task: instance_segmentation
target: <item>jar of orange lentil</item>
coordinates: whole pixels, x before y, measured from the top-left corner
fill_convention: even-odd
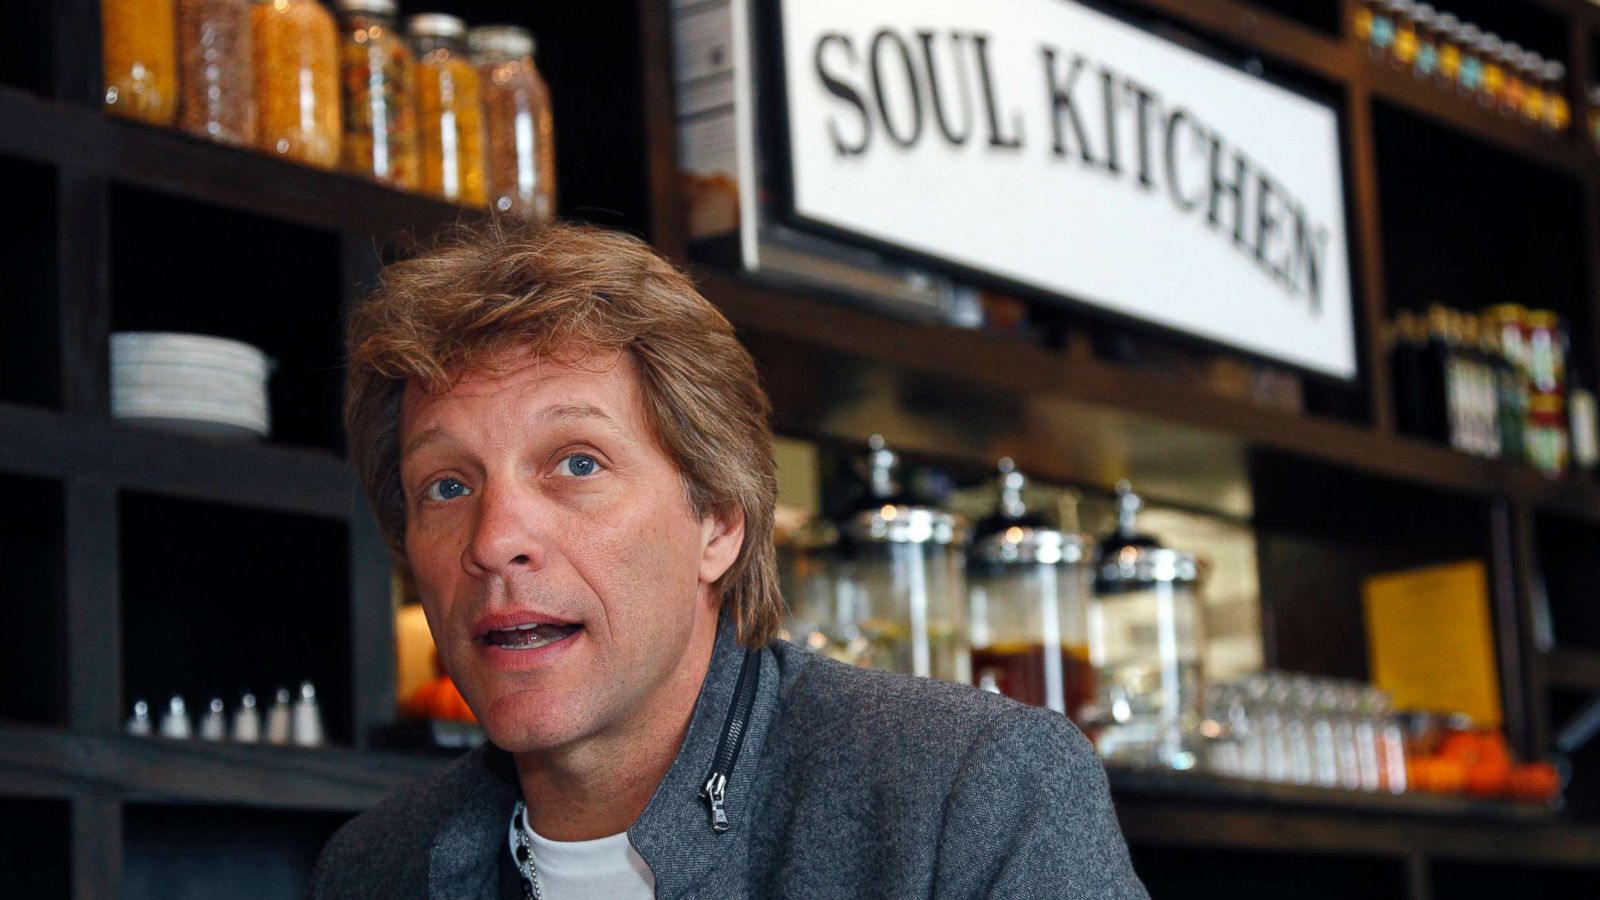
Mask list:
[[[418,167],[414,88],[414,57],[395,24],[396,0],[338,0],[343,88],[343,136],[341,166],[347,172],[368,176],[401,188],[414,189],[418,186]]]
[[[416,88],[421,188],[448,200],[472,206],[486,206],[485,169],[485,137],[479,75],[469,59],[465,45],[466,25],[460,18],[441,14],[420,14],[407,19],[407,31],[416,59]]]
[[[334,168],[339,161],[341,129],[336,27],[333,15],[316,0],[257,0],[252,12],[257,116],[257,146],[267,152],[324,168]]]
[[[468,41],[480,75],[484,99],[487,142],[487,182],[490,207],[493,211],[535,220],[547,218],[554,213],[556,186],[553,115],[547,86],[534,62],[535,42],[527,30],[511,26],[479,26],[470,31]]]
[[[118,115],[158,125],[172,125],[177,107],[177,67],[175,10],[173,0],[101,0],[102,58],[106,110]]]
[[[251,0],[177,0],[177,30],[179,70],[178,126],[186,132],[231,145],[254,144],[255,135],[253,60],[251,49]]]

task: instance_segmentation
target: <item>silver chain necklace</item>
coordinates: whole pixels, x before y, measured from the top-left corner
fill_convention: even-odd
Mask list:
[[[542,891],[537,872],[533,863],[531,844],[525,818],[525,803],[519,799],[515,805],[513,815],[513,826],[516,836],[517,846],[515,852],[515,859],[522,878],[525,900],[543,900]]]

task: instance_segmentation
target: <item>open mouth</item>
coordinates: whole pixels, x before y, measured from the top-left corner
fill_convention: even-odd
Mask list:
[[[564,625],[541,623],[491,630],[482,638],[487,644],[509,650],[533,650],[553,644],[569,638],[579,632],[583,626],[576,624]]]

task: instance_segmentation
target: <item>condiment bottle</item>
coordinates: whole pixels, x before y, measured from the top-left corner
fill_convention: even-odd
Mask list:
[[[101,0],[102,64],[105,87],[104,102],[108,112],[156,125],[171,125],[176,114],[178,86],[175,9],[173,0]]]
[[[471,207],[487,204],[485,181],[485,138],[479,73],[469,60],[465,47],[466,23],[454,16],[432,13],[415,15],[407,19],[407,31],[416,59],[416,85],[422,190]]]
[[[413,54],[395,24],[396,0],[338,0],[340,37],[340,61],[343,86],[343,126],[340,167],[345,171],[373,178],[402,189],[417,189],[419,176]]]
[[[254,71],[251,30],[251,0],[177,0],[176,8],[179,85],[177,124],[186,132],[226,144],[240,146],[254,145],[256,127]]]
[[[468,38],[474,64],[478,67],[483,94],[487,148],[487,188],[490,207],[494,211],[532,220],[546,219],[556,212],[556,169],[554,147],[554,122],[549,90],[534,61],[535,42],[527,30],[511,26],[482,26],[471,29]]]
[[[316,0],[258,0],[252,10],[257,117],[257,146],[268,153],[323,168],[335,168],[340,152],[341,116],[336,24],[332,14]]]

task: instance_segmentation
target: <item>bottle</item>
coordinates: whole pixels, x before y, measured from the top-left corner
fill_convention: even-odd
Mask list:
[[[1534,394],[1564,394],[1565,358],[1560,320],[1555,313],[1544,310],[1531,310],[1526,313],[1525,325],[1528,359],[1528,372]]]
[[[203,716],[200,724],[199,735],[202,740],[217,742],[226,739],[227,727],[223,700],[219,697],[215,697],[210,700],[207,713]]]
[[[1465,319],[1464,342],[1469,355],[1472,374],[1473,394],[1472,404],[1475,451],[1489,458],[1498,458],[1502,455],[1503,437],[1500,425],[1501,415],[1499,400],[1499,377],[1495,362],[1492,328],[1483,324],[1477,316],[1467,315]]]
[[[1437,47],[1438,63],[1435,75],[1437,83],[1440,87],[1454,89],[1458,82],[1462,58],[1460,29],[1462,24],[1455,15],[1448,13],[1439,13],[1435,20],[1435,42]]]
[[[332,14],[316,0],[257,0],[252,10],[255,87],[257,115],[257,146],[267,153],[324,168],[335,168],[339,161],[341,126],[337,29]]]
[[[1568,393],[1571,462],[1574,470],[1585,475],[1592,475],[1600,464],[1600,411],[1594,391],[1587,387],[1590,383],[1581,371],[1574,367],[1571,375]]]
[[[491,210],[539,222],[555,214],[556,177],[553,116],[549,90],[534,61],[535,42],[527,30],[510,26],[482,26],[472,29],[468,37],[474,63],[478,68],[484,99],[487,148],[487,188]]]
[[[101,0],[102,62],[105,89],[104,100],[106,110],[111,113],[155,125],[171,125],[176,114],[178,85],[175,11],[174,0]]]
[[[1493,371],[1501,458],[1515,463],[1525,460],[1527,397],[1523,378],[1505,347],[1500,321],[1492,308],[1484,312],[1484,326],[1482,330],[1483,351]]]
[[[396,0],[338,0],[339,18],[343,124],[340,165],[344,171],[369,177],[402,189],[415,190],[418,185],[418,155],[414,84],[414,57],[395,23]]]
[[[1529,457],[1535,468],[1548,478],[1555,479],[1565,474],[1568,466],[1568,424],[1565,417],[1564,398],[1558,394],[1535,394],[1530,401],[1529,442]]]
[[[126,734],[137,737],[150,737],[153,729],[148,703],[142,699],[137,699],[133,706],[133,711],[125,726]]]
[[[259,743],[262,735],[262,723],[255,695],[245,690],[241,695],[240,703],[233,716],[231,735],[233,741],[241,743]]]
[[[292,716],[292,742],[299,746],[322,746],[325,742],[325,734],[314,687],[310,681],[305,681],[300,685],[299,696],[295,701]]]
[[[478,208],[487,204],[485,181],[485,139],[480,81],[477,69],[470,62],[465,46],[466,26],[460,18],[432,13],[411,16],[407,21],[407,32],[416,60],[416,88],[422,189],[447,200]]]
[[[176,120],[181,129],[191,134],[233,146],[250,146],[255,142],[254,69],[251,33],[251,0],[177,0],[178,107]]]
[[[291,695],[289,689],[280,687],[276,692],[274,704],[267,714],[266,741],[271,744],[289,744],[292,734]]]
[[[159,725],[159,733],[162,737],[172,739],[186,739],[191,737],[192,731],[191,724],[183,698],[175,694],[170,700],[167,709],[161,718]]]

